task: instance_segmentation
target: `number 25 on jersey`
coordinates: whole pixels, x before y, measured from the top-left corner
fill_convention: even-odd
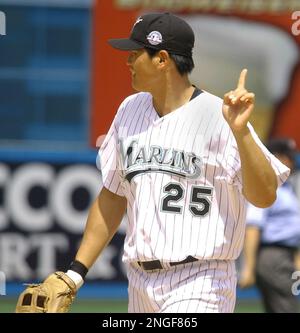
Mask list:
[[[200,186],[193,186],[191,192],[191,196],[189,204],[189,209],[191,213],[195,216],[200,217],[207,215],[210,209],[211,203],[210,198],[212,194],[212,188]],[[183,207],[182,205],[177,205],[174,203],[179,203],[179,201],[183,199],[184,195],[184,189],[182,185],[178,183],[169,183],[163,188],[163,192],[168,194],[162,198],[161,208],[162,212],[171,213],[181,214]]]

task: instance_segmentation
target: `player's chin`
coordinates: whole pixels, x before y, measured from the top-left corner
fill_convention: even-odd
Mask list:
[[[132,87],[135,91],[140,92],[150,92],[149,86],[146,81],[143,80],[139,80],[135,74],[133,77],[132,75],[132,82],[131,80]]]
[[[132,79],[132,87],[134,90],[139,92],[144,91],[142,87],[140,87],[142,86],[138,84],[136,80]]]

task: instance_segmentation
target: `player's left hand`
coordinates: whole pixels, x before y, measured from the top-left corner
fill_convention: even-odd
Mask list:
[[[255,97],[254,93],[248,92],[245,87],[246,76],[247,74],[247,69],[243,69],[240,74],[237,87],[236,89],[229,92],[224,95],[223,105],[222,109],[223,115],[233,132],[239,132],[246,128],[251,114],[254,108]]]
[[[48,276],[46,280],[43,283],[30,285],[20,294],[16,308],[16,313],[61,313],[68,312],[71,305],[76,295],[77,290],[74,281],[63,272],[55,272]]]

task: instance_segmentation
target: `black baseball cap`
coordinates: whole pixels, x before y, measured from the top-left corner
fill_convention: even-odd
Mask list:
[[[272,139],[268,142],[267,147],[270,152],[274,154],[280,154],[285,155],[291,159],[293,162],[295,159],[297,151],[296,142],[291,138],[275,138],[273,139]]]
[[[171,53],[184,56],[191,57],[195,39],[193,30],[184,20],[170,13],[153,13],[149,14],[146,14],[139,17],[134,24],[129,38],[121,39],[111,39],[108,41],[110,45],[117,49],[129,51],[130,50],[135,50],[145,48],[149,48],[157,50],[166,50]]]

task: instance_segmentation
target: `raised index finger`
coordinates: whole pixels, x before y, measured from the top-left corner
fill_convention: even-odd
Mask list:
[[[237,88],[243,89],[245,88],[245,84],[247,72],[247,69],[243,69],[240,74],[239,80],[238,83]]]

